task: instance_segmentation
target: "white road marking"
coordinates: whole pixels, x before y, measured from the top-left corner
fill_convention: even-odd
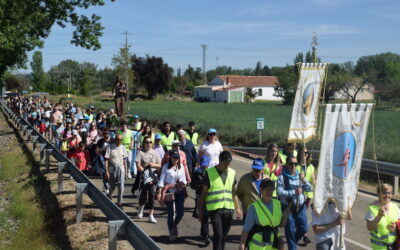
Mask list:
[[[367,250],[371,250],[372,248],[359,243],[355,241],[345,237],[345,241],[346,241],[363,249]]]

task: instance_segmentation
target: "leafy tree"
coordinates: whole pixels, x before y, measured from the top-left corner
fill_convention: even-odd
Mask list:
[[[84,69],[83,72],[82,81],[82,85],[80,90],[80,94],[86,96],[91,95],[92,93],[92,91],[91,91],[93,83],[92,78],[92,72],[90,72],[90,69]]]
[[[148,94],[149,98],[153,98],[159,93],[164,93],[169,89],[169,85],[172,75],[172,69],[165,63],[161,57],[151,57],[147,55],[146,58],[134,56],[132,68],[135,72],[137,84],[144,86]]]
[[[275,90],[275,96],[283,98],[283,104],[288,105],[290,105],[294,103],[295,93],[296,95],[296,90],[297,76],[295,71],[295,67],[287,65],[288,66],[282,67],[274,67],[270,70],[272,70],[272,74],[278,77],[279,81],[279,85]]]
[[[79,62],[72,60],[68,59],[62,61],[57,65],[51,67],[47,74],[48,76],[49,83],[47,86],[52,92],[61,93],[65,93],[67,89],[68,83],[71,82],[72,90],[76,90],[76,91],[80,92],[82,75],[81,65]]]
[[[0,39],[1,43],[0,50],[0,77],[10,67],[15,66],[24,67],[27,57],[27,52],[32,50],[37,47],[42,47],[45,38],[47,38],[53,25],[57,23],[59,26],[64,27],[69,23],[77,29],[73,33],[71,43],[77,46],[95,50],[101,48],[99,38],[102,34],[103,27],[100,23],[100,17],[94,14],[89,17],[78,14],[77,9],[81,8],[86,9],[92,6],[104,5],[104,0],[58,0],[26,1],[2,0],[0,3]]]
[[[263,70],[262,65],[260,61],[258,61],[254,70],[254,75],[257,76],[261,76],[263,74]]]
[[[30,64],[32,70],[33,84],[33,89],[36,91],[44,91],[46,82],[44,69],[43,68],[43,62],[42,53],[39,51],[35,51],[32,57],[32,60]]]
[[[5,78],[5,86],[7,90],[19,90],[17,91],[27,90],[31,83],[30,80],[30,75],[20,74],[15,75],[10,73],[11,72],[7,72],[4,74]]]
[[[355,71],[356,75],[361,77],[367,82],[371,83],[375,89],[374,94],[377,104],[381,101],[396,101],[397,97],[392,95],[391,93],[393,85],[390,83],[394,81],[388,77],[392,74],[391,73],[395,74],[396,70],[393,71],[391,67],[396,67],[394,66],[387,66],[392,63],[396,63],[400,62],[400,55],[392,53],[384,53],[375,55],[368,56],[364,56],[359,59],[355,67]]]
[[[343,91],[349,96],[352,92],[352,72],[348,70],[348,65],[346,69],[346,66],[342,64],[330,64],[328,67],[328,73],[326,81],[324,97],[325,99],[324,101],[328,104],[329,100],[333,98],[334,94],[338,91],[342,90]],[[355,96],[357,95],[356,93]]]

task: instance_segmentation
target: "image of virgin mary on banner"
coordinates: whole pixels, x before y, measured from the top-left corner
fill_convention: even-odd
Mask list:
[[[364,149],[366,135],[368,127],[372,104],[328,104],[326,108],[326,113],[320,153],[314,200],[314,208],[317,214],[321,213],[327,201],[334,200],[340,212],[344,216],[348,210],[352,207],[355,201],[358,188],[359,178]]]
[[[288,142],[307,142],[316,136],[317,120],[319,105],[319,99],[326,73],[327,63],[302,63],[300,66],[300,74],[293,108],[291,121],[289,131]]]

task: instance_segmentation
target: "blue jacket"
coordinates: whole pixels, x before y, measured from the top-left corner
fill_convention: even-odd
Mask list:
[[[180,146],[181,147],[180,149],[185,152],[187,162],[187,166],[194,167],[192,166],[196,166],[198,159],[198,157],[197,152],[191,140],[186,139],[184,144],[181,143]]]
[[[298,197],[295,193],[295,189],[299,187],[301,187],[303,191],[310,192],[312,191],[312,187],[310,183],[305,180],[306,181],[305,183],[301,183],[300,178],[300,174],[297,170],[295,175],[293,176],[289,174],[285,169],[282,174],[278,177],[277,184],[277,195],[279,199],[283,205],[289,205],[288,203],[288,199],[290,198],[292,199],[294,204],[302,205],[305,201],[305,197],[303,193],[301,193]],[[286,177],[288,181],[287,185],[285,185],[285,177]]]

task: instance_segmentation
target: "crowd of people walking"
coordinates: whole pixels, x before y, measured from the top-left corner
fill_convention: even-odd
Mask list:
[[[167,227],[169,234],[169,241],[174,242],[179,236],[179,224],[183,217],[189,187],[195,191],[195,205],[192,216],[198,219],[201,224],[200,237],[207,244],[212,243],[213,249],[219,250],[224,249],[234,216],[244,224],[240,240],[239,249],[282,249],[286,241],[288,249],[297,249],[298,244],[305,246],[311,242],[307,233],[309,229],[307,210],[312,210],[313,190],[315,186],[315,171],[308,149],[292,143],[285,144],[282,150],[275,144],[270,144],[266,152],[266,157],[254,159],[247,174],[238,177],[232,165],[232,153],[223,149],[215,128],[208,129],[206,137],[202,142],[194,121],[190,121],[186,129],[178,123],[174,128],[168,120],[162,124],[160,132],[148,122],[136,115],[129,119],[123,119],[123,112],[115,113],[113,109],[105,110],[96,110],[94,106],[80,108],[71,103],[63,104],[53,104],[47,98],[17,97],[7,99],[9,107],[33,125],[44,137],[54,142],[55,147],[75,162],[77,168],[88,175],[95,175],[103,180],[103,193],[113,200],[114,190],[118,189],[116,204],[123,209],[125,179],[136,178],[130,192],[138,199],[137,218],[143,218],[145,209],[149,209],[148,218],[149,223],[158,223],[154,211],[157,202],[167,210]],[[369,206],[365,217],[367,228],[371,233],[371,245],[373,249],[395,249],[397,221],[400,216],[398,207],[391,202],[393,187],[388,184],[381,184],[377,190],[379,199]],[[352,218],[351,210],[345,215],[339,214],[334,201],[330,201],[320,216],[311,211],[311,224],[315,237],[316,249],[345,249],[341,235],[345,224],[344,220]],[[209,232],[209,223],[212,227],[213,235]],[[117,92],[122,95],[123,87]],[[121,107],[120,100],[115,102]]]

